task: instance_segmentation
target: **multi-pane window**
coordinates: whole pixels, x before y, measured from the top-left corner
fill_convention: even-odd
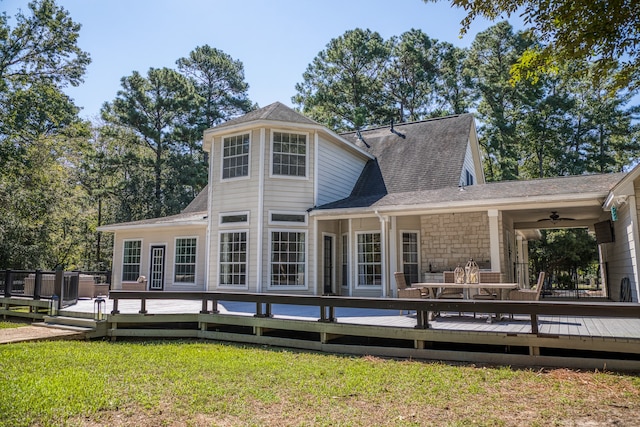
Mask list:
[[[402,232],[402,255],[403,271],[410,284],[419,282],[418,250],[418,234],[415,232]]]
[[[220,265],[219,282],[221,286],[246,286],[247,282],[247,233],[243,231],[225,232],[220,234]]]
[[[342,242],[341,244],[342,248],[341,252],[342,276],[342,286],[347,287],[349,283],[348,262],[348,237],[345,233],[342,237]]]
[[[362,286],[381,285],[382,281],[382,259],[380,233],[363,233],[358,235],[357,249],[358,261],[358,285]]]
[[[306,166],[307,138],[305,134],[296,134],[277,132],[273,132],[273,166],[272,171],[273,175],[279,175],[301,177],[306,177]]]
[[[195,283],[196,261],[196,249],[197,245],[196,238],[176,238],[175,253],[175,268],[174,283]]]
[[[305,286],[305,268],[306,264],[305,255],[305,232],[281,231],[275,231],[271,233],[271,286]]]
[[[136,281],[140,275],[141,245],[141,241],[139,240],[124,241],[122,273],[122,281]]]
[[[249,168],[249,134],[244,134],[225,138],[223,139],[222,168],[222,178],[224,179],[248,176]]]

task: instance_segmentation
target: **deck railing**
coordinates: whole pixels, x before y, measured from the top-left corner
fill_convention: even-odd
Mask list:
[[[430,314],[438,312],[462,312],[516,314],[531,315],[531,334],[538,334],[538,315],[611,317],[615,318],[633,318],[640,319],[640,304],[632,303],[624,303],[573,301],[509,301],[425,299],[409,299],[369,298],[334,296],[312,296],[254,293],[206,292],[180,292],[126,291],[112,290],[109,296],[113,301],[112,314],[119,314],[118,301],[123,300],[140,300],[140,314],[148,314],[146,304],[148,300],[186,300],[201,301],[202,305],[201,314],[218,313],[218,301],[250,302],[256,304],[255,317],[272,317],[272,304],[311,306],[318,306],[320,322],[336,322],[335,309],[339,307],[371,309],[412,310],[417,312],[416,328],[428,329]]]

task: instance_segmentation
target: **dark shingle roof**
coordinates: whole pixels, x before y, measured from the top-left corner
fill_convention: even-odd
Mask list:
[[[441,206],[477,202],[480,206],[483,202],[499,204],[501,200],[505,202],[515,199],[525,202],[529,199],[533,201],[542,198],[574,197],[586,194],[600,194],[603,198],[627,173],[614,173],[610,174],[573,176],[521,181],[504,181],[468,186],[463,189],[456,187],[449,187],[432,190],[413,191],[355,198],[351,197],[319,207],[318,210],[339,209],[400,207],[408,207],[420,205],[437,207]]]
[[[208,185],[206,185],[192,201],[187,207],[182,210],[182,213],[207,212],[208,210]]]
[[[214,129],[220,129],[245,123],[260,120],[266,120],[313,125],[318,125],[318,123],[308,118],[285,105],[279,102],[275,102],[267,106],[250,112],[240,117],[230,120],[215,127]]]
[[[341,135],[346,139],[361,147],[377,158],[366,165],[350,197],[358,198],[412,191],[421,191],[430,190],[458,185],[462,170],[473,121],[471,113],[410,123],[394,125],[394,130],[405,136],[404,138],[390,131],[390,126],[361,131],[362,142],[356,133],[348,133]]]

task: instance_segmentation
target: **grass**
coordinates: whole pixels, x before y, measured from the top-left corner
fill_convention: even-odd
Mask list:
[[[0,321],[0,329],[4,329],[15,328],[23,326],[25,326],[26,322],[10,321]]]
[[[640,377],[606,372],[584,372],[565,370],[527,370],[380,359],[371,357],[351,357],[197,341],[52,342],[23,343],[0,346],[0,426],[163,426],[285,426],[475,426],[622,425],[632,425],[640,416]]]

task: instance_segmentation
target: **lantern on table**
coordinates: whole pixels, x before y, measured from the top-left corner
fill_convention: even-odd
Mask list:
[[[471,258],[467,263],[465,267],[466,284],[467,283],[479,283],[479,268],[476,262]]]
[[[459,284],[463,284],[465,281],[465,271],[459,264],[454,271],[454,283]]]

